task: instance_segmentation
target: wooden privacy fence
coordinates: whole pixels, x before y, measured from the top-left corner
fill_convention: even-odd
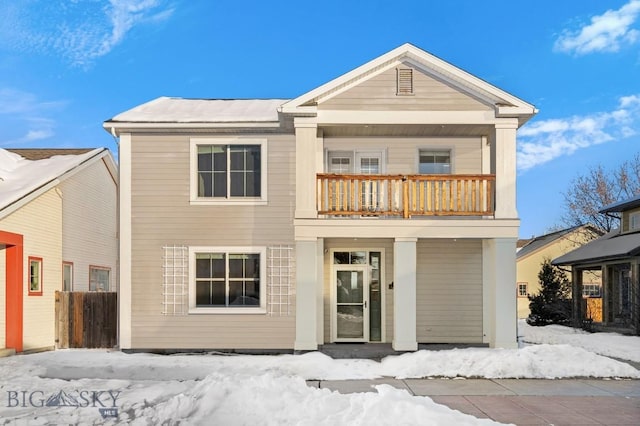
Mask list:
[[[56,348],[111,348],[117,345],[117,292],[66,292],[56,291],[55,298],[55,318]]]
[[[358,215],[381,216],[397,215],[406,218],[416,215],[437,216],[488,216],[494,214],[494,197],[495,175],[381,175],[317,174],[317,210],[320,215]]]

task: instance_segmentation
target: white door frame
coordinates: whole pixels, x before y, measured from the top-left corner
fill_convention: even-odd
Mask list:
[[[332,341],[337,342],[368,342],[370,333],[369,326],[369,264],[342,264],[340,265],[333,265],[331,278],[332,300],[331,308],[332,320]],[[353,271],[362,272],[363,286],[363,338],[338,338],[337,321],[337,294],[336,290],[337,280],[337,271]]]
[[[330,342],[354,342],[359,341],[370,342],[370,327],[369,314],[370,302],[369,298],[370,292],[370,264],[334,264],[334,252],[366,252],[368,261],[368,253],[373,252],[380,252],[380,263],[379,267],[380,273],[379,281],[380,279],[381,315],[381,338],[380,342],[386,342],[386,277],[385,256],[386,252],[384,248],[377,247],[367,248],[359,247],[357,248],[349,247],[343,248],[331,248],[328,253],[329,257],[328,261],[330,266],[329,287],[330,305],[329,303],[330,319]],[[336,271],[341,270],[347,270],[356,269],[350,267],[365,267],[365,273],[363,277],[365,280],[365,296],[367,303],[366,315],[365,334],[368,340],[337,339],[337,314]]]

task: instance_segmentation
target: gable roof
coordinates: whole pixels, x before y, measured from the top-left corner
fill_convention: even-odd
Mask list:
[[[86,166],[104,158],[111,173],[115,174],[115,164],[108,148],[66,150],[62,149],[0,149],[0,219],[8,215]]]
[[[592,232],[597,233],[598,231],[590,225],[580,225],[553,232],[544,235],[532,238],[523,246],[517,251],[516,260],[521,259],[555,242],[572,233],[581,229],[581,228],[588,229]]]
[[[640,195],[629,199],[616,202],[608,205],[599,210],[599,214],[600,213],[621,212],[638,207],[640,207]]]
[[[521,126],[538,111],[534,106],[439,58],[409,43],[405,43],[397,48],[341,76],[282,105],[280,111],[286,113],[310,114],[315,112],[318,102],[328,99],[358,84],[362,81],[403,63],[409,63],[424,72],[436,76],[463,91],[471,93],[488,103],[494,105],[496,109],[496,115],[500,117],[517,117]]]
[[[630,257],[640,255],[640,233],[626,234],[620,234],[616,229],[589,243],[553,260],[551,264],[558,265],[576,265]]]

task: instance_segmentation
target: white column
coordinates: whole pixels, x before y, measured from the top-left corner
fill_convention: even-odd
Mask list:
[[[517,119],[507,119],[495,125],[495,145],[492,147],[495,151],[496,198],[495,217],[513,219],[518,218],[516,206],[516,141]]]
[[[394,244],[394,335],[392,345],[393,349],[399,351],[414,351],[418,349],[416,333],[416,278],[417,250],[416,248],[417,238],[396,238]]]
[[[316,313],[317,309],[316,297],[317,293],[317,255],[318,251],[317,246],[317,239],[312,239],[296,241],[296,334],[294,346],[294,350],[317,350],[318,346],[317,339],[317,317]]]
[[[316,280],[317,278],[316,287],[316,340],[319,345],[324,344],[324,239],[318,238],[316,246],[316,261],[317,271]]]
[[[322,138],[318,138],[318,133],[317,124],[314,119],[297,117],[295,121],[296,147],[296,203],[295,218],[317,218],[316,199],[316,176],[318,164],[322,163],[317,159],[319,150],[322,159]]]
[[[119,139],[118,149],[119,165],[119,189],[119,260],[118,303],[118,340],[120,349],[132,349],[132,317],[131,278],[132,274],[131,267],[131,240],[132,236],[131,223],[132,216],[131,209],[131,134],[122,134]]]
[[[482,260],[482,275],[483,315],[483,343],[491,343],[493,336],[494,320],[494,302],[493,291],[495,280],[495,252],[491,240],[483,239],[482,244],[483,255]]]
[[[492,348],[517,348],[517,314],[516,279],[516,238],[495,238],[487,241],[484,253],[488,254],[487,265],[491,271],[485,276],[492,280],[484,287],[489,287],[489,305],[483,307],[489,311],[490,329],[489,343]]]

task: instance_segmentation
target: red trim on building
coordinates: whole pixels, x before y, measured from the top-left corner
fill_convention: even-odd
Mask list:
[[[29,276],[27,281],[28,295],[31,296],[43,296],[43,260],[41,257],[29,256],[28,259],[28,270]],[[39,289],[35,291],[31,289],[31,261],[35,261],[39,262]]]
[[[22,285],[23,281],[23,235],[11,233],[10,232],[0,231],[0,244],[5,244],[6,260],[6,283],[5,302],[6,306],[5,313],[5,344],[6,348],[11,348],[19,352],[23,352],[23,289]]]

